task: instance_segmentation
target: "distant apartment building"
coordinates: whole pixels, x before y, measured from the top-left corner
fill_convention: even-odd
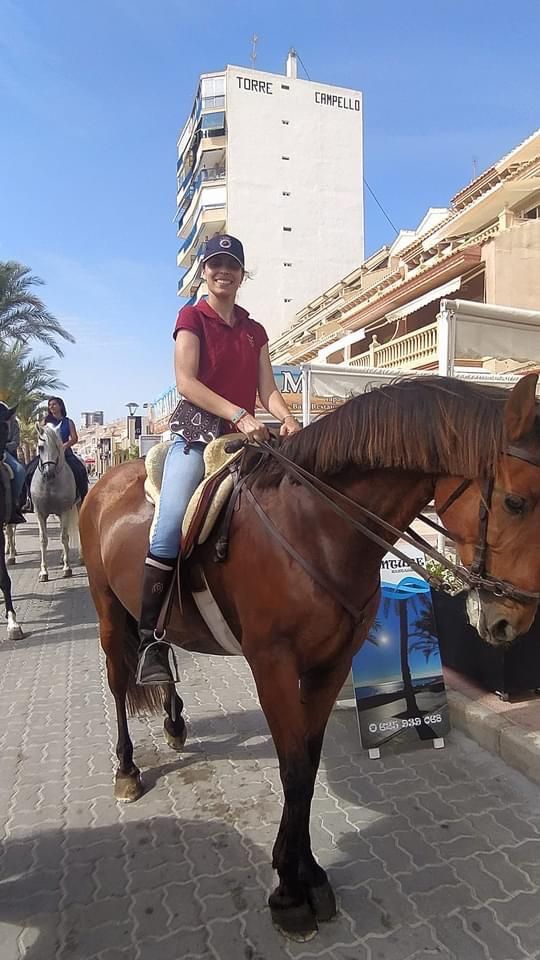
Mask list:
[[[390,246],[383,247],[335,283],[319,289],[319,293],[299,309],[291,325],[270,343],[273,364],[299,364],[305,362],[328,362],[365,368],[436,369],[438,350],[437,316],[441,299],[450,298],[529,310],[540,310],[540,129],[456,194],[448,208],[430,208],[416,230],[402,230]],[[487,356],[482,359],[457,356],[456,363],[468,366],[482,366],[496,372],[517,369],[519,364]]]
[[[91,412],[81,412],[80,428],[84,429],[94,425],[104,425],[104,411],[93,411]]]
[[[185,272],[178,285],[179,295],[194,301],[204,292],[199,269],[204,241],[217,233],[228,232],[242,239],[246,252],[246,266],[250,274],[238,298],[267,329],[271,339],[279,336],[306,302],[362,262],[364,247],[362,101],[361,92],[298,78],[296,54],[290,52],[285,76],[229,65],[223,71],[201,75],[192,111],[179,137],[177,168],[177,225],[180,242],[177,263]]]

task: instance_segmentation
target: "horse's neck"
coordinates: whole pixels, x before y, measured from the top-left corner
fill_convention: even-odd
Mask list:
[[[335,487],[359,504],[364,506],[399,530],[404,531],[432,498],[434,489],[434,478],[420,474],[387,469],[360,472],[353,468],[348,475],[332,483]],[[344,543],[345,549],[357,551],[359,542],[358,533],[350,524],[349,533],[345,533],[345,539],[349,541],[348,546]],[[385,540],[392,541],[391,535],[374,527],[376,533],[380,534]],[[378,551],[383,549],[373,545],[374,562]],[[348,512],[354,517],[354,511],[349,507]],[[361,514],[353,518],[363,521]],[[365,543],[360,550],[365,550]]]
[[[417,514],[433,498],[434,482],[432,477],[417,473],[386,469],[359,472],[353,469],[342,485],[334,484],[341,490],[357,502],[368,508],[400,530],[405,530]]]

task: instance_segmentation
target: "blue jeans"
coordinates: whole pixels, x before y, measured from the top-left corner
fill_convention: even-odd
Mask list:
[[[12,454],[5,450],[4,456],[5,462],[10,466],[14,473],[13,488],[13,492],[14,500],[18,503],[25,482],[26,474],[25,469]]]
[[[200,443],[194,444],[185,454],[185,440],[175,435],[165,461],[158,514],[150,544],[150,551],[153,556],[165,560],[170,560],[176,557],[180,551],[181,531],[183,519],[189,502],[196,488],[204,477],[204,455],[205,444]]]

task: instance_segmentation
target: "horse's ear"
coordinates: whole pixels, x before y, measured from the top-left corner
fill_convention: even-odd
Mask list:
[[[536,387],[539,374],[531,373],[522,377],[512,390],[505,407],[504,418],[505,435],[509,441],[516,441],[525,436],[533,429],[536,412]]]

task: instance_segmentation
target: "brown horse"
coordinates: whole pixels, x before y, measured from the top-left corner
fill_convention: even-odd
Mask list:
[[[312,855],[309,830],[311,802],[324,733],[330,711],[350,669],[352,657],[365,639],[378,605],[380,563],[385,550],[362,536],[352,524],[279,464],[266,459],[253,469],[232,520],[228,558],[224,563],[214,563],[214,540],[198,550],[186,565],[186,583],[202,568],[212,591],[251,668],[277,753],[284,793],[284,812],[272,855],[280,883],[269,899],[274,922],[289,936],[304,940],[316,933],[317,921],[329,919],[336,911],[334,896],[325,873]],[[491,644],[506,644],[531,626],[540,595],[540,434],[535,401],[536,375],[522,378],[511,392],[437,377],[403,380],[357,397],[282,444],[280,449],[293,463],[403,530],[433,497],[456,541],[463,563],[477,568],[476,617],[479,631]],[[178,694],[134,685],[136,626],[152,510],[143,496],[144,464],[140,460],[112,469],[90,492],[81,511],[80,526],[90,585],[100,622],[101,642],[106,655],[109,684],[116,703],[118,726],[116,797],[133,801],[143,793],[127,725],[126,696],[131,708],[165,709],[165,735],[172,748],[181,749],[186,737]],[[186,592],[183,615],[174,607],[167,639],[189,650],[220,653]],[[307,563],[307,568],[282,544],[285,539]],[[350,502],[348,511],[354,521],[355,505]]]

